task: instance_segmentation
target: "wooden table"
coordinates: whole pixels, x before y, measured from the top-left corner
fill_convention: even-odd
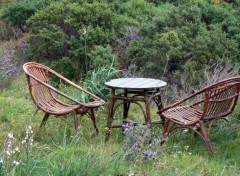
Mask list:
[[[108,140],[111,129],[112,128],[117,128],[122,127],[122,124],[112,124],[113,122],[113,117],[116,110],[119,106],[123,104],[123,123],[131,123],[136,124],[136,123],[129,120],[128,119],[128,113],[130,105],[130,103],[134,103],[140,106],[141,109],[144,115],[144,120],[145,120],[144,124],[159,124],[164,123],[164,120],[161,116],[161,120],[157,121],[152,121],[150,115],[150,102],[153,101],[155,102],[159,110],[163,108],[163,104],[161,98],[160,92],[160,88],[161,88],[167,85],[167,83],[161,80],[145,78],[121,78],[117,79],[114,79],[107,82],[104,84],[109,88],[111,88],[111,94],[109,106],[109,112],[107,122],[107,128],[106,141]],[[145,107],[142,106],[140,102],[144,102],[145,103]],[[116,90],[121,90],[121,92],[116,94]],[[117,104],[116,102],[119,100],[123,101]]]

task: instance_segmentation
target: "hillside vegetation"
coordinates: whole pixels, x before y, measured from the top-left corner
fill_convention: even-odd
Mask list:
[[[109,141],[105,144],[106,123],[108,114],[109,89],[104,86],[105,82],[118,77],[148,77],[161,79],[167,82],[168,86],[162,90],[162,96],[165,106],[170,104],[191,94],[200,88],[228,77],[239,76],[240,60],[240,2],[236,0],[67,0],[0,0],[0,152],[0,175],[46,175],[121,176],[200,175],[225,175],[238,176],[240,172],[240,159],[239,155],[240,135],[240,107],[239,102],[233,114],[228,117],[229,123],[222,121],[214,125],[210,136],[216,157],[211,159],[201,138],[181,129],[174,131],[164,145],[160,146],[162,126],[154,126],[150,129],[140,125],[125,135],[122,129],[113,129]],[[97,136],[92,137],[93,128],[90,120],[84,117],[79,134],[75,134],[71,128],[58,118],[51,117],[45,127],[39,128],[40,123],[44,114],[40,112],[33,116],[36,109],[30,96],[22,69],[22,64],[28,61],[36,61],[49,66],[58,72],[105,100],[106,104],[96,111],[97,123],[101,133]],[[60,83],[58,88],[79,100],[88,101],[88,97],[74,91],[66,85]],[[130,110],[130,117],[137,119],[143,119],[142,111],[133,105]],[[137,133],[141,144],[141,150],[133,150],[132,139]],[[156,107],[151,106],[151,114],[154,119],[159,118]],[[151,155],[145,154],[146,148],[151,148]],[[122,115],[119,111],[115,117],[121,120]],[[73,119],[73,115],[68,115],[69,119]]]

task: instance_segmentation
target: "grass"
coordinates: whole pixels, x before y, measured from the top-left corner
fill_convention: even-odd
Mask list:
[[[165,146],[159,146],[159,152],[156,160],[149,162],[135,162],[125,159],[126,152],[123,148],[124,144],[124,136],[121,129],[114,129],[107,144],[104,143],[105,128],[107,115],[107,105],[96,112],[97,121],[100,131],[100,135],[93,138],[91,136],[93,129],[90,119],[84,118],[79,135],[75,136],[74,132],[62,121],[56,118],[50,118],[45,127],[39,129],[39,127],[43,113],[39,112],[35,117],[31,117],[35,110],[34,106],[28,92],[24,76],[22,76],[16,80],[6,89],[0,92],[0,130],[1,152],[3,152],[5,142],[8,133],[12,130],[16,138],[20,141],[25,134],[25,127],[30,124],[33,128],[34,134],[34,144],[31,149],[28,164],[26,164],[26,156],[23,151],[19,156],[20,164],[8,172],[8,175],[79,175],[126,176],[133,172],[135,175],[144,176],[173,175],[207,175],[212,176],[227,175],[236,176],[240,174],[240,159],[239,155],[240,135],[240,110],[239,105],[230,117],[230,123],[222,122],[217,124],[212,131],[211,137],[216,157],[215,159],[209,158],[208,154],[203,142],[199,137],[195,138],[192,133],[182,134],[182,130],[176,130],[170,137]],[[131,117],[143,118],[141,113],[138,108],[133,106],[131,110]],[[160,134],[162,129],[162,126],[154,126],[153,130]],[[151,113],[155,114],[156,110],[153,108]]]

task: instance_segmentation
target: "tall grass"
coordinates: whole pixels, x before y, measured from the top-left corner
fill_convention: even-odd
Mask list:
[[[18,38],[19,37],[17,36],[21,34],[18,34],[14,28],[9,25],[5,23],[0,20],[0,40],[6,40],[4,41],[8,40],[7,41],[9,40]]]
[[[28,157],[28,163],[26,166],[27,156],[23,149],[19,156],[20,165],[12,167],[12,171],[7,175],[37,175],[83,175],[122,176],[129,175],[144,176],[179,175],[197,175],[201,176],[210,175],[225,175],[238,176],[240,172],[240,160],[239,156],[240,134],[240,106],[238,105],[233,114],[229,117],[230,123],[223,122],[216,124],[211,133],[211,138],[216,157],[214,160],[209,158],[207,151],[204,144],[200,138],[196,138],[190,133],[185,134],[180,130],[173,133],[169,141],[163,146],[158,146],[158,154],[156,159],[151,162],[137,162],[128,159],[124,145],[124,136],[121,129],[114,129],[112,134],[108,143],[104,143],[105,134],[104,130],[106,123],[107,111],[96,111],[98,125],[100,129],[99,136],[92,138],[88,128],[92,128],[91,121],[85,118],[80,130],[80,134],[76,137],[74,132],[63,122],[56,118],[50,118],[47,124],[43,128],[39,128],[43,113],[38,113],[35,117],[31,117],[35,109],[28,92],[25,77],[21,76],[0,93],[0,115],[1,119],[0,128],[0,151],[4,153],[4,142],[9,132],[12,131],[17,140],[21,141],[25,135],[25,128],[28,124],[32,126],[34,135],[34,142]],[[162,126],[153,126],[152,129],[155,133],[160,135],[162,130]],[[136,109],[132,114],[137,118],[143,114]],[[156,110],[152,110],[152,114],[156,113]]]
[[[120,71],[114,68],[113,63],[111,65],[103,67],[98,68],[92,71],[90,75],[86,81],[84,82],[83,83],[83,87],[90,92],[94,93],[96,95],[105,100],[108,100],[109,98],[109,90],[110,89],[106,88],[105,83],[106,82],[114,78],[117,78]],[[78,99],[79,99],[85,102],[88,101],[89,101],[89,97],[85,94],[78,94]]]

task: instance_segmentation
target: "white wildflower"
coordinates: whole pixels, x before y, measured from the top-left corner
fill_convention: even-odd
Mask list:
[[[181,132],[184,134],[186,134],[189,130],[190,129],[185,129]]]
[[[193,128],[193,130],[197,130],[200,126],[198,122]]]
[[[13,163],[14,164],[17,166],[20,164],[18,161],[14,160]]]
[[[15,147],[14,151],[16,152],[20,152],[19,148],[17,147]]]
[[[83,29],[83,34],[84,36],[87,32],[85,26]]]
[[[6,153],[9,157],[11,155],[10,151],[6,151]]]
[[[9,132],[8,135],[8,137],[9,139],[13,139],[13,132]]]

